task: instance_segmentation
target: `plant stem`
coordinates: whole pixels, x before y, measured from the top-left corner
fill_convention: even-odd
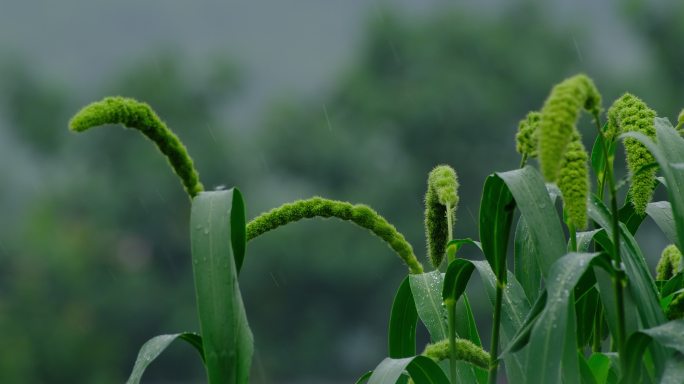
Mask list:
[[[450,378],[452,384],[456,384],[457,374],[456,364],[457,364],[456,338],[455,323],[456,319],[456,315],[455,311],[456,303],[454,299],[450,299],[446,301],[446,305],[448,314],[449,338],[450,362]]]
[[[527,160],[527,156],[528,157],[526,153],[525,152],[522,156],[521,161],[519,167],[519,168],[523,168],[526,164]]]
[[[447,243],[453,239],[453,208],[449,202],[446,206],[447,224],[448,233],[447,234]],[[449,253],[447,249],[447,262],[450,263],[455,259],[455,252],[450,252]]]
[[[446,301],[446,305],[448,314],[448,323],[450,359],[450,378],[452,384],[456,384],[457,374],[456,366],[457,362],[456,339],[456,315],[455,310],[456,304],[455,300],[451,299]],[[447,242],[451,241],[453,237],[453,216],[451,204],[446,204],[447,226],[448,230],[447,237]],[[447,249],[447,262],[450,263],[455,260],[455,252],[451,252]]]
[[[489,384],[495,384],[497,379],[498,359],[498,353],[499,335],[501,316],[502,299],[504,287],[504,284],[497,278],[496,295],[491,343],[490,348],[490,359],[489,380]]]
[[[612,164],[609,160],[608,148],[606,144],[605,140],[601,140],[603,147],[605,166],[605,179],[607,179],[610,193],[612,220],[614,255],[614,267],[617,273],[615,278],[613,278],[616,299],[617,319],[618,320],[617,329],[618,334],[615,341],[619,355],[621,359],[625,357],[624,351],[625,337],[624,298],[624,289],[622,267],[622,263],[620,253],[620,236],[619,215],[617,201],[617,194],[614,177]],[[602,134],[598,113],[594,113],[594,117],[599,136]]]

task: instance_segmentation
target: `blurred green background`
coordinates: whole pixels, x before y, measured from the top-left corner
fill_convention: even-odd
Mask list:
[[[189,203],[177,181],[153,146],[138,135],[118,129],[98,129],[81,136],[67,132],[67,119],[84,104],[114,93],[147,101],[185,142],[207,186],[239,186],[245,195],[249,218],[286,201],[318,195],[369,204],[395,224],[424,259],[422,204],[427,172],[440,162],[452,165],[460,175],[461,199],[455,231],[458,237],[475,236],[481,184],[489,173],[518,167],[514,139],[518,121],[530,110],[539,108],[552,85],[581,70],[594,78],[605,99],[604,107],[626,90],[639,95],[662,116],[674,118],[684,104],[684,8],[676,2],[645,2],[423,1],[182,1],[0,0],[0,301],[0,383],[122,383],[127,376],[140,346],[153,335],[198,329],[191,276],[188,229]],[[240,282],[256,345],[253,378],[254,383],[350,383],[386,356],[386,326],[393,294],[406,269],[385,245],[347,223],[321,220],[297,223],[250,242]],[[204,383],[203,369],[189,346],[174,346],[149,368],[145,383]],[[640,229],[639,237],[652,264],[665,244],[665,238],[650,225]],[[490,308],[475,282],[469,291],[483,338],[487,338]],[[585,117],[581,129],[589,139],[594,134]]]

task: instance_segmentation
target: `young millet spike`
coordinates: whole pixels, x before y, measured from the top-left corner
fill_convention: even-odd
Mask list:
[[[186,191],[191,198],[204,190],[192,160],[185,147],[175,134],[165,125],[148,104],[139,102],[133,99],[120,97],[107,97],[101,101],[90,104],[80,110],[71,120],[69,124],[71,131],[82,132],[94,127],[110,124],[121,124],[128,128],[132,128],[138,130],[157,145],[158,149],[165,155],[175,173],[179,176]]]
[[[490,356],[487,352],[470,341],[465,339],[456,339],[456,356],[457,360],[465,361],[483,369],[489,369]],[[436,362],[448,359],[450,356],[449,340],[444,340],[433,344],[429,344],[422,353]]]
[[[682,130],[680,129],[684,128],[684,109],[682,109],[679,114],[678,116],[678,120],[676,129],[678,130]]]
[[[347,202],[331,200],[317,197],[304,200],[300,200],[280,206],[258,216],[248,223],[246,227],[246,235],[248,241],[253,239],[264,233],[284,225],[304,219],[317,217],[328,218],[333,217],[343,220],[352,222],[361,227],[369,230],[378,237],[387,243],[408,266],[411,274],[418,274],[423,272],[423,267],[417,259],[411,246],[402,234],[398,232],[394,226],[368,206],[360,204],[353,205]]]
[[[538,126],[540,121],[541,115],[538,111],[532,111],[534,112],[529,112],[525,118],[519,122],[518,131],[516,135],[516,149],[518,153],[529,158],[537,157],[538,140],[537,137]]]
[[[550,182],[556,182],[563,157],[567,147],[576,131],[575,125],[580,112],[584,108],[595,116],[600,112],[601,97],[592,80],[585,75],[581,74],[565,80],[553,88],[542,108],[538,134],[538,154],[542,173],[545,179]]]
[[[655,187],[656,168],[641,169],[646,166],[655,163],[655,159],[645,146],[634,138],[626,138],[624,142],[626,157],[627,167],[631,175],[631,182],[628,194],[635,210],[639,215],[644,216],[647,204],[651,201]],[[654,123],[656,113],[641,100],[633,95],[626,93],[612,104],[608,111],[608,128],[606,132],[606,139],[611,140],[616,136],[624,132],[639,132],[655,140],[656,134]]]
[[[666,246],[662,252],[656,267],[656,280],[669,280],[680,271],[680,266],[682,255],[679,249],[673,244]]]
[[[427,184],[427,190],[425,198],[425,226],[428,257],[435,268],[438,268],[444,258],[447,243],[450,236],[449,232],[448,219],[453,224],[455,220],[455,213],[459,199],[458,194],[458,188],[459,186],[456,173],[453,168],[447,165],[439,165],[432,170],[429,174]]]
[[[586,228],[587,218],[587,199],[589,188],[588,155],[582,143],[578,134],[574,134],[572,140],[568,145],[566,151],[562,160],[557,183],[562,195],[566,212],[569,220],[576,229],[580,230]]]

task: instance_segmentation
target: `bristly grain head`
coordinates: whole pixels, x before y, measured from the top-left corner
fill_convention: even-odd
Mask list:
[[[644,168],[655,163],[655,159],[645,146],[634,138],[625,138],[624,143],[627,166],[631,176],[631,182],[628,195],[636,212],[643,217],[647,204],[651,201],[655,188],[656,167]],[[656,113],[641,100],[633,95],[626,93],[614,102],[608,111],[608,128],[605,133],[608,141],[625,132],[639,132],[654,140],[656,136],[654,121]]]
[[[166,157],[174,171],[180,179],[186,191],[191,199],[204,189],[199,179],[199,175],[195,168],[192,160],[185,147],[176,135],[165,125],[148,104],[139,102],[131,98],[115,97],[108,97],[98,102],[95,102],[81,109],[69,122],[69,128],[76,132],[82,132],[94,127],[110,124],[120,124],[138,130],[156,144],[158,148]]]
[[[656,280],[668,280],[670,279],[679,272],[682,255],[679,249],[673,244],[666,246],[662,252],[656,267]]]
[[[526,117],[519,122],[518,129],[516,136],[516,148],[517,152],[524,156],[532,158],[537,156],[538,142],[538,128],[541,117],[541,112],[533,111],[528,113]]]
[[[418,274],[423,272],[423,267],[416,257],[412,247],[401,233],[383,217],[367,205],[359,204],[353,205],[347,202],[326,199],[321,197],[314,197],[309,199],[299,200],[284,204],[260,215],[249,222],[246,227],[246,235],[248,241],[281,226],[301,220],[318,217],[325,218],[336,218],[351,222],[370,231],[376,236],[386,242],[389,246],[407,265],[411,274]]]
[[[459,199],[458,192],[459,185],[456,173],[454,169],[447,165],[439,165],[432,170],[429,174],[427,184],[427,191],[425,197],[425,226],[428,258],[434,267],[438,268],[444,258],[446,250],[446,245],[450,237],[448,225],[448,221],[450,217],[452,224],[455,220],[455,213]]]
[[[574,135],[572,140],[568,145],[562,160],[557,183],[562,195],[565,210],[569,220],[577,230],[581,230],[586,227],[587,219],[587,200],[589,189],[588,155],[578,135]]]
[[[471,342],[470,340],[457,338],[455,341],[456,360],[466,361],[480,368],[487,369],[489,366],[490,355],[480,347]],[[447,339],[431,344],[427,345],[423,353],[426,356],[437,362],[449,359],[450,355],[450,351],[449,340]]]
[[[599,115],[601,108],[601,97],[592,80],[585,75],[580,74],[565,80],[554,87],[545,102],[541,112],[538,135],[538,154],[542,173],[547,182],[553,182],[557,180],[562,160],[568,145],[577,131],[575,126],[582,108],[588,111],[593,115]]]

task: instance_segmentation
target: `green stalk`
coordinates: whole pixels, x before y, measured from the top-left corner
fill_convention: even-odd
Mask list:
[[[612,163],[609,162],[608,148],[606,144],[605,140],[601,140],[603,145],[604,159],[606,167],[605,173],[610,193],[613,233],[614,259],[615,268],[617,269],[617,275],[613,280],[616,299],[618,327],[618,335],[615,341],[620,358],[625,358],[624,348],[625,342],[624,297],[624,279],[621,266],[620,245],[620,235],[617,196]],[[598,113],[594,113],[594,117],[599,136],[602,134]]]
[[[456,367],[457,361],[456,338],[455,324],[456,318],[455,308],[456,300],[450,299],[445,302],[448,314],[449,339],[450,361],[450,373],[451,383],[454,384],[456,383],[457,373]]]
[[[452,384],[456,383],[457,374],[456,365],[457,361],[456,340],[456,315],[455,310],[456,304],[455,300],[451,299],[446,301],[446,305],[448,314],[449,342],[450,358],[450,376]],[[453,237],[453,216],[451,212],[452,210],[451,204],[447,203],[446,205],[447,227],[447,242],[451,241]],[[447,262],[450,263],[455,259],[455,252],[449,248],[447,251]]]
[[[524,153],[521,158],[521,162],[520,163],[519,168],[523,168],[526,164],[528,156],[527,153]]]
[[[498,355],[499,333],[501,317],[502,297],[503,295],[504,285],[497,279],[496,294],[492,334],[490,349],[489,384],[496,384],[498,364]]]
[[[453,239],[453,216],[452,212],[453,208],[448,202],[446,206],[447,226],[447,243]],[[455,252],[450,252],[447,248],[447,265],[452,262],[455,258]]]

